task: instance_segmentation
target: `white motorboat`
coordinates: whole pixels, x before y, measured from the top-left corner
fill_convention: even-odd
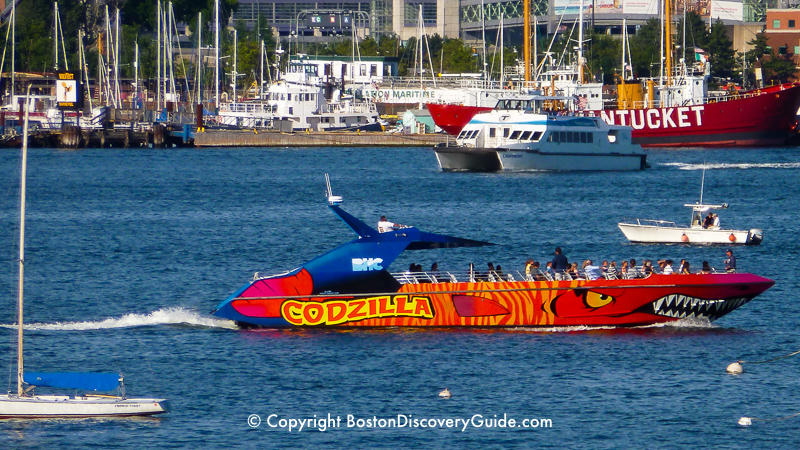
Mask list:
[[[640,146],[631,142],[631,127],[608,125],[598,117],[579,117],[548,114],[540,106],[549,100],[546,96],[527,101],[525,106],[514,109],[499,108],[491,111],[476,114],[458,135],[455,145],[451,143],[433,148],[442,171],[537,171],[619,171],[640,170],[646,168],[646,155]]]
[[[61,418],[109,417],[154,415],[167,412],[168,406],[166,399],[148,398],[126,398],[121,376],[115,373],[43,372],[23,372],[23,297],[25,206],[28,128],[30,112],[26,111],[23,129],[21,182],[18,306],[18,329],[16,393],[9,392],[0,396],[0,419]],[[66,389],[70,395],[37,395],[32,391],[37,387]],[[111,392],[116,391],[118,395],[98,395],[97,392]]]
[[[721,227],[719,219],[714,212],[710,212],[729,208],[727,204],[703,204],[703,192],[704,174],[701,186],[700,202],[683,205],[692,209],[690,226],[679,226],[672,221],[641,219],[626,219],[617,225],[629,241],[640,243],[676,243],[699,244],[733,244],[756,245],[761,243],[763,239],[763,229],[738,230]]]

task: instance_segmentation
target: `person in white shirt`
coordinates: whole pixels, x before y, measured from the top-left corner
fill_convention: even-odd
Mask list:
[[[381,217],[378,223],[378,229],[379,233],[382,233],[394,231],[396,229],[405,227],[406,226],[401,224],[390,222],[387,220],[386,216],[381,216]]]
[[[594,265],[591,260],[586,260],[583,264],[584,273],[587,279],[591,280],[595,280],[602,277],[602,272],[601,267]]]
[[[666,275],[673,274],[673,269],[672,267],[673,261],[669,259],[665,261],[664,260],[664,264],[662,268],[662,274]]]

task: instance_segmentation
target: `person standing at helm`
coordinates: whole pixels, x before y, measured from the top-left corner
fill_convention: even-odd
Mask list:
[[[387,219],[385,215],[380,217],[378,224],[378,229],[379,233],[391,232],[399,228],[403,228],[407,226],[401,224],[390,222]]]

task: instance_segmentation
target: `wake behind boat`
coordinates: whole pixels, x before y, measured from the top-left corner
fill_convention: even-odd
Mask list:
[[[328,186],[328,207],[359,236],[355,239],[283,274],[267,276],[256,274],[255,278],[217,306],[213,314],[236,322],[241,326],[277,327],[540,327],[563,326],[633,326],[672,322],[685,318],[713,321],[741,306],[771,287],[775,281],[748,273],[651,274],[641,278],[620,279],[609,273],[596,277],[585,272],[577,279],[563,275],[555,279],[544,274],[510,274],[443,271],[390,272],[389,267],[404,251],[493,245],[487,242],[425,232],[413,227],[400,228],[382,233],[341,209],[341,197],[333,196]]]
[[[16,395],[10,392],[0,396],[0,419],[115,417],[154,415],[167,412],[168,406],[166,399],[146,398],[126,398],[121,376],[115,373],[43,372],[23,372],[23,312],[24,248],[26,181],[29,115],[26,110],[23,130],[21,182],[20,238],[18,302],[17,389]],[[37,387],[61,388],[70,391],[70,395],[37,395],[32,392]],[[97,395],[96,392],[110,392],[117,391],[115,395]]]

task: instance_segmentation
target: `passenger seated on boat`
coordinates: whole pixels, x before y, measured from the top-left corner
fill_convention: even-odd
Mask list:
[[[630,277],[629,269],[629,265],[628,261],[622,261],[621,267],[620,271],[623,279],[629,279]]]
[[[586,279],[591,280],[595,280],[602,277],[602,271],[601,267],[594,265],[591,260],[586,260],[583,264],[583,269]]]
[[[379,233],[391,232],[397,229],[407,227],[401,224],[390,222],[387,220],[386,216],[381,216],[380,220],[378,223],[378,229]]]
[[[617,270],[616,263],[615,261],[611,261],[608,267],[605,272],[605,275],[606,279],[613,280],[618,279],[619,275]]]
[[[715,229],[719,229],[720,227],[720,220],[717,214],[714,214],[714,219],[713,226]]]
[[[652,261],[648,260],[643,261],[642,272],[644,278],[648,277],[654,273],[654,269],[652,265]]]
[[[630,279],[637,278],[641,276],[641,274],[637,268],[635,259],[631,259],[629,262],[628,269],[628,278]]]
[[[708,262],[709,261],[703,261],[701,271],[701,273],[706,274],[710,274],[712,271]]]
[[[659,261],[659,265],[661,269],[661,273],[665,275],[673,274],[673,269],[672,267],[673,261],[669,259],[665,260],[663,260]]]
[[[494,267],[493,263],[489,262],[488,264],[487,262],[487,271],[483,278],[486,281],[494,282],[497,281],[497,274]]]
[[[496,281],[501,281],[504,279],[504,275],[502,269],[500,265],[499,264],[494,272],[494,274],[498,280]]]
[[[400,280],[406,284],[419,284],[414,273],[416,269],[416,263],[410,263],[408,270],[402,275],[403,280]]]
[[[529,258],[526,262],[524,271],[525,275],[527,281],[534,281],[533,266],[534,262],[533,260]]]
[[[684,261],[682,265],[682,270],[681,268],[680,274],[691,274],[690,264],[688,261]]]
[[[704,229],[708,229],[709,227],[713,226],[714,222],[714,220],[713,213],[709,212],[708,216],[704,219],[703,226]]]
[[[439,283],[437,278],[439,274],[438,265],[438,263],[434,262],[431,266],[429,273],[429,277],[431,282],[435,283]]]
[[[552,281],[556,279],[555,272],[552,267],[552,262],[547,262],[545,270],[543,275],[548,281]]]
[[[568,275],[572,278],[570,279],[576,279],[580,278],[580,273],[578,267],[578,263],[572,263],[568,271]]]

